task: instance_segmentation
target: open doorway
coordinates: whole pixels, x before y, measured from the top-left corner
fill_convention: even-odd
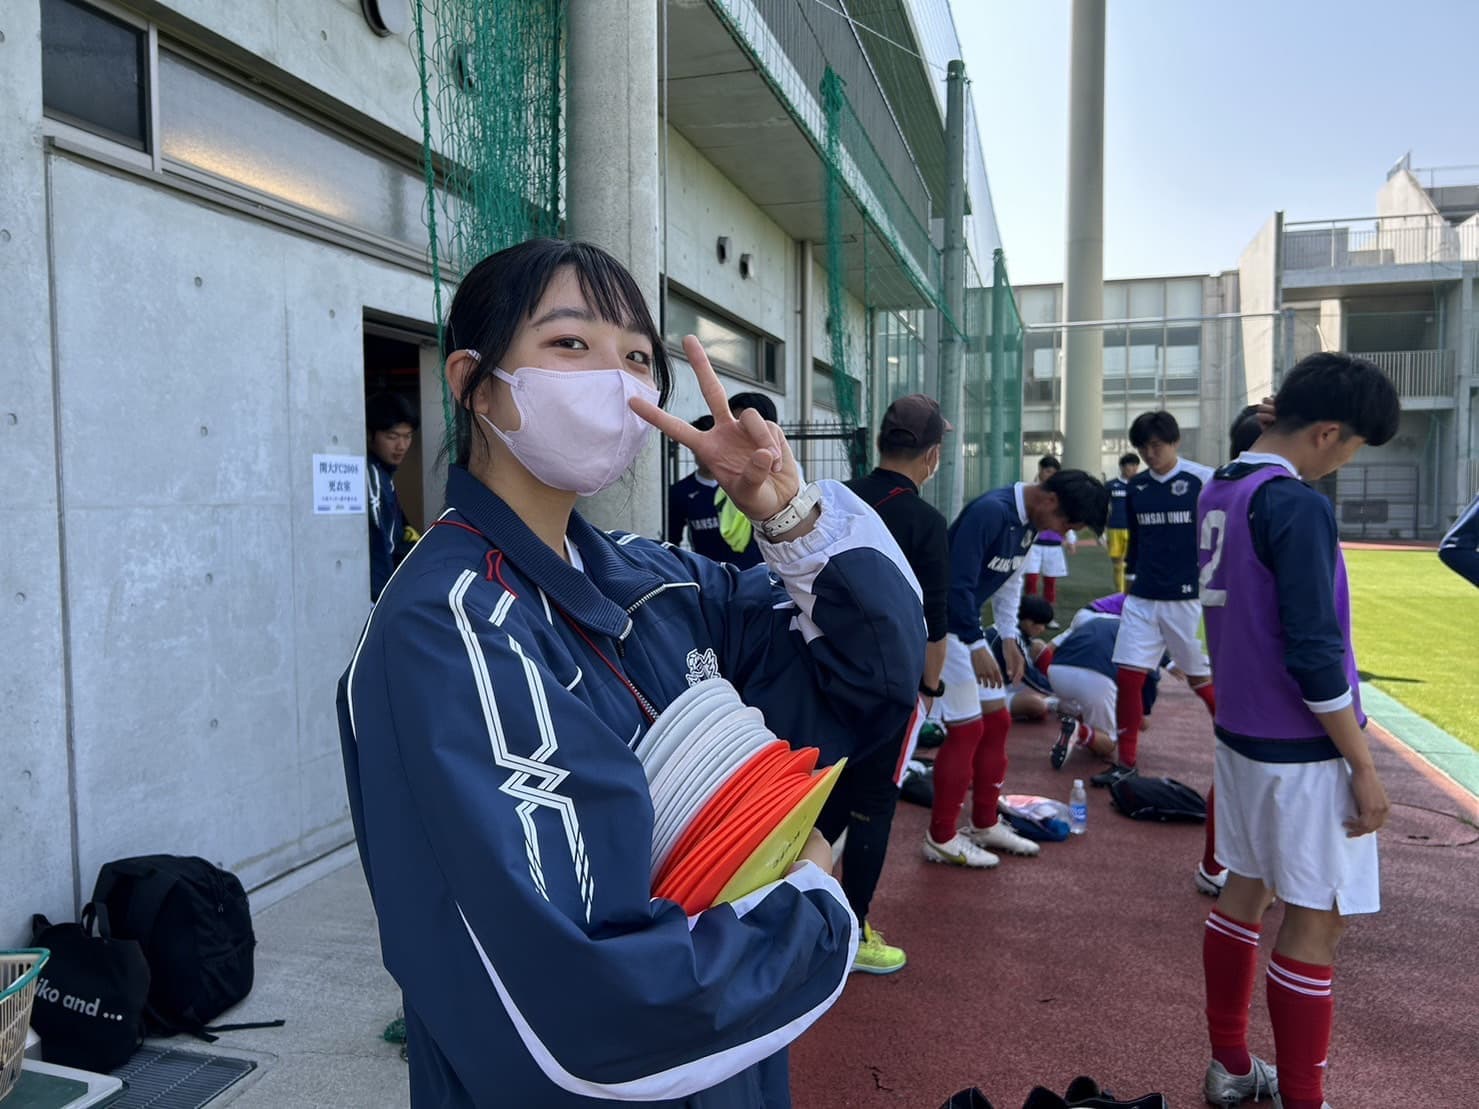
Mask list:
[[[423,532],[428,521],[424,480],[426,451],[435,453],[436,445],[427,446],[422,405],[422,377],[423,348],[432,339],[398,327],[374,323],[367,317],[364,328],[364,390],[366,399],[384,391],[399,396],[417,417],[418,429],[397,471],[396,494],[407,522],[418,533]]]

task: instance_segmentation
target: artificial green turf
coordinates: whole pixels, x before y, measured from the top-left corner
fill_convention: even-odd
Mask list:
[[[1479,592],[1443,565],[1432,550],[1381,551],[1347,550],[1345,556],[1351,584],[1354,646],[1362,677],[1471,747],[1479,750],[1479,636],[1473,627],[1479,614]]]

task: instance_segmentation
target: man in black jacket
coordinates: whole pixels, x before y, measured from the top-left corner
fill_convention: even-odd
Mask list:
[[[942,694],[941,673],[945,661],[946,605],[949,576],[947,522],[942,514],[918,494],[939,468],[943,437],[951,429],[934,398],[917,394],[896,399],[883,416],[878,439],[880,464],[871,474],[848,483],[850,489],[875,509],[902,549],[922,589],[928,641],[919,712],[903,733],[886,736],[870,749],[861,749],[845,770],[817,825],[834,842],[845,828],[842,887],[864,931],[853,969],[879,975],[902,970],[907,958],[901,948],[886,944],[867,922],[869,907],[881,873],[898,794],[898,783],[918,726],[934,697]]]
[[[399,394],[381,391],[366,401],[367,445],[367,483],[371,601],[376,601],[396,566],[409,548],[405,533],[407,521],[399,502],[393,478],[413,442],[418,418],[411,404]]]

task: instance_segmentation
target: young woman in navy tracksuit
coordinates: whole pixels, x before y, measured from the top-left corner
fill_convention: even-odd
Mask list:
[[[448,373],[458,415],[445,511],[387,584],[339,688],[341,735],[357,840],[379,919],[383,957],[404,992],[412,1101],[417,1106],[588,1106],[611,1100],[710,1109],[789,1106],[786,1047],[838,997],[857,949],[856,925],[818,836],[786,879],[688,919],[679,905],[649,896],[653,807],[637,753],[655,716],[689,685],[722,674],[782,737],[821,748],[828,762],[849,753],[853,739],[903,727],[923,670],[925,630],[918,588],[895,542],[874,513],[838,483],[803,486],[783,435],[752,411],[735,418],[697,340],[684,345],[716,424],[703,433],[657,407],[670,384],[662,342],[633,278],[607,254],[590,246],[537,239],[486,258],[464,277],[447,319]],[[646,442],[650,423],[687,446],[754,523],[767,564],[744,572],[633,535],[601,533],[574,511],[576,499],[617,482]]]

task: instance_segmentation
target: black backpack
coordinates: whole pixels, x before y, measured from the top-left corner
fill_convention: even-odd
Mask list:
[[[1110,787],[1112,803],[1119,811],[1133,819],[1164,822],[1205,822],[1207,813],[1205,800],[1197,791],[1174,779],[1133,776],[1114,782]]]
[[[158,855],[112,861],[101,868],[93,894],[93,902],[106,905],[115,937],[138,940],[152,974],[146,1017],[150,1031],[163,1034],[190,1033],[210,1042],[216,1038],[209,1033],[248,1027],[279,1026],[284,1022],[208,1027],[215,1017],[247,996],[253,985],[255,940],[246,893],[236,876],[198,857]]]
[[[104,1073],[123,1065],[139,1046],[144,1034],[144,1015],[150,984],[150,970],[138,943],[114,936],[106,906],[88,904],[82,911],[80,923],[52,923],[43,915],[32,916],[33,946],[47,948],[51,954],[39,976],[30,1022],[42,1039],[44,1061]]]

